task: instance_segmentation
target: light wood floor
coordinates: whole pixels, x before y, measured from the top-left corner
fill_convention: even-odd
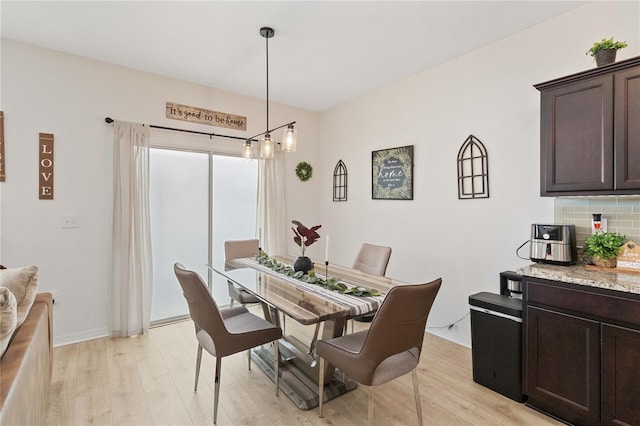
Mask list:
[[[204,352],[198,392],[193,392],[196,344],[192,321],[154,328],[146,335],[132,338],[102,339],[54,348],[54,367],[47,425],[212,425],[214,359]],[[419,367],[419,378],[424,425],[558,425],[554,420],[473,382],[471,368],[471,354],[469,349],[427,333]],[[366,425],[368,397],[368,388],[363,386],[325,404],[323,420],[317,417],[317,409],[301,411],[283,394],[275,398],[273,383],[255,365],[251,372],[247,370],[245,353],[223,358],[223,367],[218,418],[218,425]],[[417,425],[411,374],[401,378],[376,388],[374,416],[376,425]],[[287,334],[311,336],[312,328],[298,325],[290,319],[287,323]],[[362,323],[356,323],[356,328],[367,327]]]

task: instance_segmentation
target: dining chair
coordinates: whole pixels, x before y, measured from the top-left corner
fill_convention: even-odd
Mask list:
[[[443,281],[439,278],[429,283],[416,285],[402,285],[393,287],[388,293],[373,320],[369,329],[324,341],[317,341],[316,353],[319,357],[319,374],[323,377],[326,363],[331,364],[357,382],[370,387],[368,413],[369,425],[373,420],[374,387],[411,372],[413,379],[414,394],[419,424],[422,425],[422,417],[419,388],[416,368],[419,362],[428,315]],[[324,385],[319,383],[319,418],[323,413]]]
[[[214,404],[213,423],[217,424],[217,418],[222,358],[239,352],[272,342],[274,353],[274,375],[277,397],[279,393],[279,348],[278,341],[282,336],[282,329],[251,313],[243,306],[239,306],[220,310],[199,274],[193,271],[187,270],[181,263],[175,263],[174,271],[187,301],[190,315],[195,325],[196,336],[198,343],[195,378],[194,393],[197,389],[203,348],[215,358],[214,395]]]
[[[240,258],[252,257],[259,253],[259,239],[248,239],[246,240],[228,240],[224,242],[225,254],[225,260]],[[255,296],[243,289],[228,280],[228,291],[230,298],[230,307],[233,307],[234,301],[239,303],[242,305],[260,303],[260,300]]]
[[[357,255],[352,268],[372,275],[383,276],[385,275],[388,264],[392,251],[391,247],[375,245],[367,243],[363,243]],[[354,321],[367,322],[371,322],[373,318],[373,313],[352,318],[351,325],[351,332],[354,333]]]
[[[373,275],[384,276],[386,272],[392,249],[389,247],[375,245],[367,243],[363,243],[358,253],[352,268]]]

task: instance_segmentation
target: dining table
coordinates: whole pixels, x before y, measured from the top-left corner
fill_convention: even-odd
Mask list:
[[[293,264],[295,256],[270,256],[271,262],[261,262],[259,257],[242,258],[227,260],[215,260],[206,267],[254,295],[261,301],[266,319],[276,325],[281,326],[281,313],[301,324],[316,326],[311,341],[306,342],[299,336],[284,334],[279,346],[280,350],[281,391],[301,409],[306,410],[318,406],[318,383],[322,382],[325,387],[325,400],[331,399],[358,387],[355,382],[329,365],[323,377],[319,377],[319,364],[315,351],[315,344],[318,339],[328,340],[343,335],[347,319],[375,313],[389,290],[394,286],[408,284],[388,277],[371,275],[352,268],[317,261],[313,261],[313,273],[295,277],[286,274],[281,270]],[[270,378],[273,374],[273,356],[269,345],[252,351],[251,358]],[[328,289],[314,281],[326,282],[328,277],[348,292]],[[280,268],[272,267],[275,262]],[[310,275],[317,279],[309,279]]]

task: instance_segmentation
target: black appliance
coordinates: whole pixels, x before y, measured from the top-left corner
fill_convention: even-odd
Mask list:
[[[522,299],[522,276],[513,271],[505,271],[500,273],[500,294],[506,296]]]
[[[518,294],[509,288],[509,281],[512,281],[511,286],[515,288],[515,281],[520,282],[519,275],[510,271],[506,271],[500,274],[501,282],[501,294],[482,292],[469,296],[471,324],[473,380],[478,383],[518,402],[524,402],[527,398],[522,393],[522,302],[521,298],[511,297],[510,294]],[[515,289],[521,293],[521,288]]]

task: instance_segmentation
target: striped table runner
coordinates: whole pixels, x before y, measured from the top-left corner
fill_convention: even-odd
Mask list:
[[[349,309],[351,318],[377,311],[384,299],[386,294],[383,293],[379,296],[365,297],[339,293],[338,292],[326,289],[319,285],[307,283],[274,271],[266,266],[259,264],[254,258],[239,258],[235,261],[278,278],[284,281],[301,288],[310,293],[316,294],[337,304]],[[349,282],[339,281],[345,283],[349,288],[357,287],[348,283]],[[325,275],[316,273],[316,276],[323,277]]]

